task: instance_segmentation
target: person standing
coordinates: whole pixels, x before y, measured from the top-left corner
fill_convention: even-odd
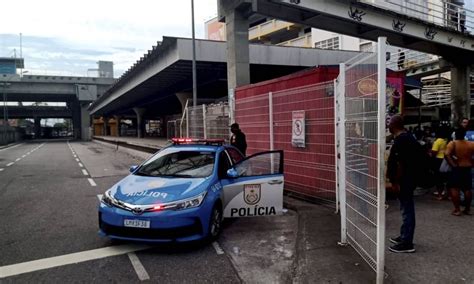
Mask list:
[[[232,134],[230,138],[230,144],[235,147],[245,156],[246,156],[247,143],[246,142],[246,137],[244,133],[241,130],[238,123],[233,123],[231,126],[231,132]]]
[[[389,251],[397,253],[409,253],[416,252],[413,243],[415,227],[415,211],[413,194],[416,187],[417,173],[419,168],[418,164],[423,154],[421,147],[411,134],[406,132],[404,128],[403,118],[397,114],[391,118],[389,125],[389,130],[394,136],[394,143],[390,150],[387,173],[389,179],[392,184],[393,189],[399,193],[400,209],[402,217],[402,225],[400,231],[400,235],[389,239],[394,245],[390,246]]]
[[[460,208],[460,191],[464,192],[465,208],[462,212],[467,215],[470,215],[470,207],[472,199],[471,182],[471,169],[473,166],[474,143],[465,140],[466,131],[462,128],[455,130],[455,140],[450,142],[447,147],[446,154],[446,158],[452,169],[448,181],[448,188],[450,189],[451,197],[454,206],[454,210],[452,211],[452,215],[459,216],[462,214]]]
[[[445,156],[445,152],[448,142],[447,137],[447,133],[445,129],[439,129],[436,133],[436,138],[431,149],[431,154],[433,158],[433,172],[435,173],[436,183],[436,189],[435,194],[438,200],[447,199],[447,195],[445,189],[445,179],[446,174],[441,172],[440,171],[440,167],[443,161]]]

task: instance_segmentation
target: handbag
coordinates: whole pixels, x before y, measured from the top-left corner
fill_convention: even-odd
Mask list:
[[[441,173],[447,173],[452,171],[452,167],[451,166],[446,159],[447,158],[444,158],[440,166],[439,171]]]
[[[452,167],[451,166],[445,157],[442,162],[440,166],[439,171],[441,173],[448,173],[452,171]],[[454,150],[454,154],[455,154],[455,143],[453,140]],[[453,156],[453,159],[458,159],[454,156],[456,155],[451,155]]]

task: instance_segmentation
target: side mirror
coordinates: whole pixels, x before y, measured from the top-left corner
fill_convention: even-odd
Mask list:
[[[227,176],[231,178],[237,178],[239,176],[237,172],[234,168],[232,168],[227,171]]]
[[[129,169],[129,170],[131,173],[135,172],[135,170],[140,166],[136,165],[132,165]]]

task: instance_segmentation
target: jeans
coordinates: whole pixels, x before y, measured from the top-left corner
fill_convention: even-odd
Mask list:
[[[407,244],[413,244],[414,233],[416,221],[415,220],[415,209],[414,205],[413,192],[415,188],[414,183],[402,183],[400,186],[400,194],[399,198],[400,204],[400,209],[402,217],[402,225],[400,231],[400,236],[403,242]]]

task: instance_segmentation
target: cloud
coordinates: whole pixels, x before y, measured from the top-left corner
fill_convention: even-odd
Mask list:
[[[96,62],[100,60],[114,61],[115,76],[119,76],[135,62],[149,49],[165,36],[191,37],[191,13],[189,0],[138,0],[133,2],[124,0],[110,1],[101,1],[83,0],[79,2],[52,0],[22,0],[22,17],[19,21],[16,13],[2,13],[0,20],[0,56],[12,56],[15,47],[19,57],[19,32],[23,33],[23,55],[25,59],[25,66],[33,71],[46,68],[50,72],[60,72],[83,75],[91,68],[96,68]],[[204,38],[204,22],[217,14],[216,0],[195,0],[195,11],[196,37]],[[13,1],[5,1],[2,5],[2,11],[16,11],[18,7]]]

